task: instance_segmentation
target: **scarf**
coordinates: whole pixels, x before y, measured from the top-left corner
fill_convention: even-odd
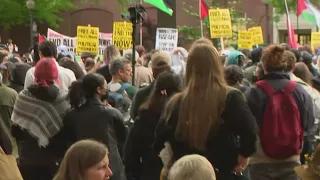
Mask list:
[[[11,119],[14,124],[25,130],[32,136],[36,138],[40,147],[46,147],[49,143],[49,139],[58,133],[63,126],[63,122],[62,119],[66,112],[70,106],[66,100],[67,92],[60,93],[60,96],[53,102],[47,102],[34,98],[28,90],[23,90],[18,96],[14,106],[14,108]]]

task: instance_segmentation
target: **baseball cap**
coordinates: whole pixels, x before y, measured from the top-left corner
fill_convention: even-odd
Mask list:
[[[36,64],[34,73],[36,84],[41,87],[49,87],[50,84],[59,83],[57,84],[61,83],[58,81],[58,69],[57,64],[56,64],[54,59],[52,58],[42,58],[44,59],[40,59],[40,61]]]
[[[158,66],[159,62],[164,62],[170,66],[171,64],[171,58],[167,53],[163,51],[160,51],[158,52],[153,55],[152,54],[151,61],[151,68],[154,68]]]

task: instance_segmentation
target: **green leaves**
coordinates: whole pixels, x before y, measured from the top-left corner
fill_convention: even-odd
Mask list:
[[[31,12],[34,18],[38,21],[49,24],[51,26],[56,27],[58,26],[58,22],[62,20],[59,16],[59,13],[76,8],[76,5],[74,4],[74,0],[34,0],[35,4],[35,9]],[[29,12],[26,6],[26,0],[1,0],[0,11],[0,28],[5,28],[7,29],[17,25],[28,24],[29,22]],[[117,0],[121,7],[128,6],[130,3],[138,1],[136,0]],[[102,0],[79,0],[83,3],[88,3],[92,2],[97,3]]]
[[[268,3],[275,7],[275,13],[278,14],[284,14],[286,10],[285,11],[284,1],[282,0],[268,0]],[[297,11],[297,0],[287,0],[287,4],[288,4],[289,11],[294,12],[296,13]],[[311,2],[312,3],[317,6],[318,5],[320,4],[320,0],[310,0]]]

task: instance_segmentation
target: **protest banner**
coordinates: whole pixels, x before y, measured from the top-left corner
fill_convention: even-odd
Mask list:
[[[255,45],[262,44],[264,43],[262,30],[260,26],[256,27],[252,27],[251,29],[250,27],[248,31],[252,33],[252,44]]]
[[[76,50],[78,54],[81,53],[85,52],[89,52],[94,54],[98,54],[99,42],[99,29],[98,27],[84,26],[77,26],[77,46]]]
[[[47,39],[54,42],[55,43],[57,47],[63,44],[64,45],[68,47],[70,53],[71,52],[76,55],[77,39],[76,37],[71,37],[64,35],[61,34],[49,28],[48,27]],[[103,55],[105,47],[108,45],[112,44],[112,33],[101,33],[100,31],[99,36],[99,49],[98,53],[99,55]]]
[[[248,31],[239,31],[238,34],[238,49],[252,49],[252,33]]]
[[[210,30],[211,38],[212,38],[231,37],[232,35],[231,16],[230,15],[229,9],[210,9],[209,12]]]
[[[70,37],[59,33],[49,28],[48,27],[47,35],[47,39],[55,43],[57,47],[61,45],[64,45],[68,47],[68,51],[74,54],[76,53],[76,38],[74,37]]]
[[[155,47],[157,50],[161,50],[169,53],[173,53],[171,52],[177,47],[178,39],[178,30],[173,28],[157,28],[156,38],[156,42]]]
[[[311,47],[313,50],[319,48],[320,46],[320,32],[312,32],[311,35]]]
[[[117,46],[120,50],[123,50],[132,49],[133,44],[132,43],[132,31],[133,31],[132,27],[132,23],[124,22],[114,22],[113,27],[113,36],[112,41],[113,39],[113,45]]]

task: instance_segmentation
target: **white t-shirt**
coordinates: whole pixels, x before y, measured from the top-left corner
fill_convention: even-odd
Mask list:
[[[59,80],[61,84],[57,85],[60,89],[67,90],[70,86],[72,82],[76,81],[76,78],[74,72],[66,68],[59,66],[59,65],[54,59],[56,66],[57,64],[58,70],[58,80]],[[30,86],[35,84],[35,76],[34,78],[35,67],[33,67],[27,71],[25,79],[24,89],[26,89]]]

